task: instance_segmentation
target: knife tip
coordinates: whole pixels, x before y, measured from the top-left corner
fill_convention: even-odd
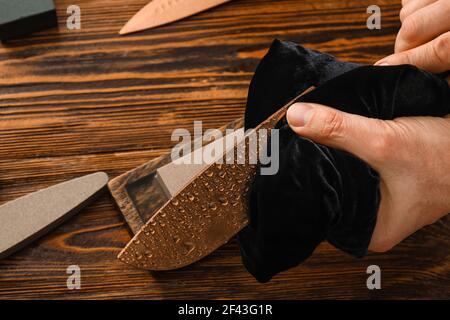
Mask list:
[[[124,35],[137,32],[142,31],[146,29],[150,29],[150,27],[146,27],[144,26],[140,23],[136,23],[134,18],[133,18],[125,24],[119,32],[120,35]]]
[[[127,29],[128,29],[127,25],[129,25],[127,24],[124,26],[123,26],[119,32],[119,35],[125,35],[125,34],[129,33]]]
[[[122,28],[119,32],[120,35],[123,35],[141,31],[148,29],[151,29],[160,25],[160,23],[154,21],[155,17],[151,14],[155,9],[155,3],[152,1],[137,12]]]
[[[119,32],[120,35],[123,35],[139,31],[146,29],[142,27],[143,23],[145,25],[147,18],[144,12],[146,7],[144,7],[133,16],[122,28]]]
[[[119,32],[120,35],[124,35],[140,31],[144,30],[143,28],[139,28],[134,25],[134,23],[129,23],[125,24]]]

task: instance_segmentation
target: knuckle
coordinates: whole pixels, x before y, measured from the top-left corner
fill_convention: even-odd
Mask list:
[[[416,38],[419,31],[418,29],[419,27],[417,19],[412,16],[406,16],[404,20],[401,27],[399,34],[404,41],[409,42],[413,42],[415,38]]]
[[[340,112],[333,110],[332,110],[325,113],[324,114],[322,118],[322,121],[319,133],[321,137],[328,139],[332,139],[339,135],[342,129],[344,119],[342,114]]]
[[[416,61],[415,60],[409,52],[405,52],[405,53],[401,55],[401,60],[403,64],[416,65],[418,64],[414,62]]]
[[[434,48],[434,53],[439,61],[439,63],[440,63],[446,66],[450,66],[450,33],[447,33],[437,38],[435,42],[434,43],[433,50]]]
[[[404,22],[404,21],[409,15],[409,9],[408,11],[407,7],[403,7],[400,11],[399,15],[401,23],[402,22]]]
[[[382,133],[375,137],[371,141],[371,149],[376,159],[381,160],[385,160],[390,158],[394,154],[395,150],[395,137],[390,130],[383,130]]]

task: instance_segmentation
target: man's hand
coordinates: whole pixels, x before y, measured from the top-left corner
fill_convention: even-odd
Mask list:
[[[355,155],[365,161],[381,175],[381,201],[376,225],[369,249],[380,252],[388,250],[419,229],[436,221],[450,212],[450,118],[411,117],[385,121],[349,114],[321,105],[306,103],[298,103],[289,108],[287,118],[291,127],[297,134],[328,146],[342,149]]]
[[[397,37],[395,45],[395,53],[377,62],[376,65],[388,65],[411,64],[433,73],[438,73],[450,70],[450,0],[402,0],[403,7],[400,13],[400,18],[402,25]]]

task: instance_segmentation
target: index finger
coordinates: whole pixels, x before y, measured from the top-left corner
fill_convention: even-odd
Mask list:
[[[444,72],[450,69],[450,31],[429,42],[418,47],[391,55],[376,62],[375,65],[389,65],[412,64],[430,72],[437,73]]]

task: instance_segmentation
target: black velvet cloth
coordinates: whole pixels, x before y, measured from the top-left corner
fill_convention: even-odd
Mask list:
[[[238,236],[244,265],[259,282],[269,281],[275,274],[297,265],[309,257],[319,243],[326,240],[336,247],[356,257],[363,257],[367,252],[375,224],[380,200],[379,175],[364,162],[348,153],[321,145],[296,135],[283,119],[277,126],[280,130],[280,168],[276,175],[256,175],[250,194],[250,223]],[[339,61],[329,55],[306,49],[296,44],[276,40],[259,65],[250,86],[245,117],[245,128],[255,127],[284,105],[310,86],[317,86],[316,90],[303,97],[302,101],[324,104],[348,112],[374,118],[391,119],[402,116],[444,116],[450,113],[450,90],[446,80],[410,65],[386,67],[364,66]]]

